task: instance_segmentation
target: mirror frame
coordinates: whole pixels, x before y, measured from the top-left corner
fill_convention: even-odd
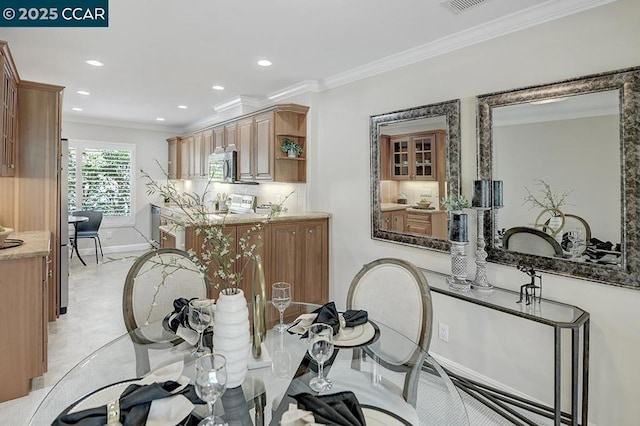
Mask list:
[[[636,289],[640,288],[640,112],[640,66],[606,73],[590,75],[564,81],[518,89],[481,95],[477,97],[477,130],[478,134],[477,149],[478,179],[493,179],[493,163],[492,120],[493,108],[524,103],[549,98],[591,93],[612,90],[619,90],[621,189],[621,240],[622,262],[620,268],[609,268],[594,264],[514,252],[493,246],[493,238],[486,239],[487,245],[488,261],[508,265],[529,265],[547,272]],[[485,216],[484,229],[490,229],[490,235],[495,235],[492,210],[490,215]]]
[[[382,114],[370,116],[371,172],[371,219],[372,239],[387,241],[439,251],[450,251],[450,241],[411,234],[406,234],[382,230],[381,226],[382,220],[380,184],[380,160],[381,153],[379,141],[381,125],[385,125],[432,117],[445,116],[447,124],[446,161],[446,168],[447,184],[449,193],[459,194],[460,188],[460,154],[461,150],[460,127],[460,99],[446,101]]]

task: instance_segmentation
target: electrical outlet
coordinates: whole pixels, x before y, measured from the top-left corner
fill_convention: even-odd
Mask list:
[[[111,231],[107,231],[106,233],[106,237],[107,239],[111,239],[112,237],[112,233]]]
[[[438,323],[439,328],[438,329],[438,338],[444,341],[447,342],[449,341],[449,326],[446,324],[442,323]]]

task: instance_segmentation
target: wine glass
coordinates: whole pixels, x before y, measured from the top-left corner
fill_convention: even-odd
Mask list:
[[[283,314],[287,307],[289,307],[291,300],[291,284],[284,282],[278,282],[273,284],[272,289],[272,303],[279,312],[280,316],[280,322],[274,328],[274,330],[280,333],[284,333],[287,327],[284,323]]]
[[[329,325],[322,323],[317,323],[311,325],[308,331],[308,354],[318,363],[318,376],[311,379],[309,385],[311,389],[317,392],[325,391],[331,389],[332,385],[331,381],[325,378],[323,372],[323,368],[324,362],[328,360],[333,353],[334,348],[333,341],[333,328]]]
[[[226,358],[222,355],[214,353],[210,353],[202,356],[196,359],[195,366],[196,373],[195,378],[195,391],[199,398],[207,403],[209,415],[198,424],[198,426],[211,426],[223,423],[217,423],[214,413],[214,405],[217,399],[225,392],[227,383]]]
[[[206,328],[212,323],[213,317],[212,302],[208,299],[194,299],[189,302],[188,313],[188,318],[189,324],[198,334],[198,343],[196,347],[191,353],[193,357],[199,357],[207,353],[208,349],[203,346],[203,334]]]
[[[570,250],[572,259],[579,256],[579,250],[582,243],[582,228],[576,227],[568,232],[568,239],[571,243],[571,247]]]

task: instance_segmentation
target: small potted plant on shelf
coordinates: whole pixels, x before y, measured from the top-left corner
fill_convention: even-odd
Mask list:
[[[294,140],[287,137],[284,137],[282,143],[281,148],[280,148],[282,152],[287,153],[288,157],[296,158],[303,152],[303,148]]]
[[[463,195],[451,194],[449,196],[442,199],[441,204],[448,212],[453,212],[462,213],[462,210],[471,206],[471,204],[467,198]]]

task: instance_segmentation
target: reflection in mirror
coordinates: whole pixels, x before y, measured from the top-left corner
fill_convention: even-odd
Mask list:
[[[440,201],[449,191],[459,193],[459,155],[460,150],[459,129],[459,101],[455,100],[371,117],[371,152],[372,170],[371,175],[372,197],[372,238],[396,242],[445,251],[449,250],[446,213],[441,208]]]
[[[492,210],[493,219],[489,221],[491,236],[488,251],[490,261],[511,264],[529,264],[548,271],[639,288],[640,283],[630,274],[638,268],[637,242],[638,184],[637,156],[638,144],[638,69],[586,77],[564,82],[478,97],[479,166],[481,178],[503,180],[504,207]]]

